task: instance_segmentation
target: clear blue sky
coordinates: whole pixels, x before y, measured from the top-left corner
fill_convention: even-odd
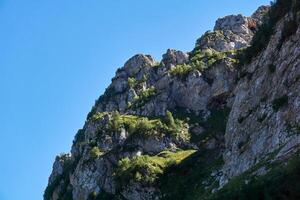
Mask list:
[[[244,1],[226,0],[86,0],[0,0],[0,92],[0,121],[1,127],[0,134],[0,200],[41,200],[56,155],[70,150],[73,138],[77,130],[82,127],[87,114],[98,97],[109,84],[117,68],[122,66],[127,59],[137,53],[152,54],[158,61],[167,48],[172,48],[188,51],[192,49],[197,38],[207,30],[212,29],[216,19],[221,16],[240,13],[250,15],[259,5],[269,4],[269,0],[250,0]]]

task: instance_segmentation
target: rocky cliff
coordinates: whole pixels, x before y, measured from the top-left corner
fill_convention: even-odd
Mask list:
[[[299,3],[293,0],[283,1],[276,1],[271,7],[262,6],[251,16],[233,15],[218,19],[213,31],[207,32],[197,40],[195,49],[187,53],[169,49],[160,62],[156,61],[149,55],[136,55],[129,59],[116,73],[111,84],[97,101],[88,116],[83,128],[78,131],[73,142],[71,153],[57,156],[44,196],[44,200],[122,199],[130,200],[173,199],[297,199],[299,195],[299,178],[300,116],[300,52]],[[277,193],[265,185],[272,182],[277,188]],[[284,182],[285,186],[275,185]]]

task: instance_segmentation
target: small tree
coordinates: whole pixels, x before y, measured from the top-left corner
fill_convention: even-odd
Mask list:
[[[136,125],[136,131],[141,132],[139,133],[144,133],[154,128],[150,121],[148,119],[144,118],[143,118],[139,120],[138,121]]]
[[[165,120],[167,125],[171,127],[175,127],[175,121],[173,115],[170,111],[167,111],[166,114]]]
[[[112,113],[112,119],[110,123],[110,128],[114,131],[119,131],[121,126],[121,117],[119,112],[117,111],[116,111]]]
[[[102,153],[101,150],[97,147],[93,147],[90,152],[91,157],[95,159],[102,155],[103,155],[103,151]]]

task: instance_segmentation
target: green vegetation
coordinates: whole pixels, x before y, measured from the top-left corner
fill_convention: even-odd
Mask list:
[[[93,147],[90,152],[90,156],[94,159],[98,158],[99,157],[104,154],[100,149],[99,147]]]
[[[98,100],[96,100],[95,104],[92,108],[92,110],[88,113],[87,118],[87,120],[90,120],[92,116],[94,116],[95,115],[97,111],[96,109],[99,104],[103,102],[105,102],[116,96],[118,94],[113,87],[110,87],[106,88],[106,89],[104,94],[100,96]]]
[[[224,34],[222,30],[218,30],[211,32],[212,31],[207,31],[204,35],[203,37],[199,38],[196,42],[196,46],[200,46],[200,44],[201,40],[210,41],[214,41],[218,38],[224,37]]]
[[[279,47],[281,47],[283,41],[287,39],[291,34],[293,34],[297,26],[295,18],[297,11],[300,11],[299,1],[295,0],[277,0],[272,3],[271,8],[266,17],[266,22],[261,25],[256,33],[253,38],[250,46],[239,56],[241,62],[246,64],[251,62],[252,58],[257,56],[268,44],[272,35],[273,35],[275,26],[278,21],[285,16],[288,12],[292,11],[294,15],[294,19],[293,22],[287,23],[284,29],[281,41],[282,41]]]
[[[199,125],[205,129],[205,130],[202,134],[198,135],[191,134],[191,142],[197,143],[200,142],[204,142],[212,138],[216,137],[217,134],[224,134],[226,130],[226,126],[228,118],[230,112],[230,108],[224,107],[225,108],[213,109],[210,110],[211,112],[210,116],[206,119],[204,119],[200,116],[196,115],[195,114],[191,112],[187,112],[186,109],[180,108],[177,107],[174,111],[174,116],[177,118],[187,122],[191,125],[192,124],[194,124]]]
[[[151,100],[152,98],[158,94],[157,90],[152,86],[153,87],[147,88],[147,89],[140,92],[138,97],[133,101],[129,107],[136,108],[141,107]]]
[[[167,111],[166,114],[165,120],[167,125],[171,127],[175,127],[176,126],[175,123],[173,115],[170,111]]]
[[[212,138],[214,138],[219,134],[225,134],[226,130],[226,125],[228,120],[229,112],[230,114],[230,109],[226,107],[227,108],[219,109],[215,109],[211,110],[211,114],[205,121],[205,122],[200,123],[202,127],[206,128],[205,129],[205,132],[204,132],[198,136],[192,135],[191,141],[198,141],[205,142]]]
[[[137,87],[135,86],[139,83],[138,82],[135,78],[131,77],[129,77],[128,80],[128,84],[130,88],[132,88]]]
[[[150,156],[146,155],[135,157],[131,159],[127,158],[122,159],[119,163],[116,172],[116,176],[121,186],[126,185],[131,181],[142,182],[148,184],[154,183],[164,172],[168,167],[180,164],[182,161],[194,153],[195,153],[195,150],[189,150],[185,151],[172,152],[165,151],[155,156]]]
[[[299,157],[295,157],[288,162],[287,165],[278,164],[270,168],[268,173],[262,176],[256,177],[251,173],[252,169],[246,172],[241,175],[230,180],[228,184],[221,190],[205,199],[214,200],[243,200],[272,199],[300,199],[300,161]]]
[[[148,78],[146,77],[148,76],[144,75],[143,76],[141,80],[137,80],[137,79],[133,77],[129,77],[128,80],[128,86],[131,88],[137,89],[135,88],[142,83],[146,82]]]
[[[238,51],[219,52],[215,50],[211,49],[202,50],[195,48],[191,54],[190,57],[190,62],[186,64],[176,66],[170,70],[170,75],[179,77],[183,80],[185,80],[187,76],[191,71],[196,70],[200,71],[201,72],[210,67],[214,65],[224,59],[227,59],[234,63],[238,62],[234,58]]]
[[[174,76],[180,77],[181,79],[185,79],[188,74],[193,70],[191,66],[186,64],[182,64],[184,65],[178,65],[171,69],[170,72],[171,75]]]
[[[178,164],[167,168],[157,182],[161,190],[164,195],[163,200],[172,200],[176,199],[181,200],[181,199],[188,200],[202,199],[212,192],[211,190],[218,187],[218,181],[216,181],[214,176],[211,176],[212,172],[219,170],[223,163],[222,156],[216,151],[206,151],[201,150],[194,153],[189,156],[183,160]]]
[[[281,108],[288,104],[288,97],[289,96],[285,95],[279,98],[274,99],[272,103],[272,106],[275,111],[277,111]]]
[[[98,120],[103,118],[107,113],[108,112],[97,112],[92,116],[91,115],[90,120],[94,121],[94,122]]]
[[[157,93],[156,89],[153,87],[149,87],[151,88],[148,88],[140,93],[138,99],[140,101],[147,101],[152,97],[156,95]]]
[[[121,120],[121,116],[119,112],[118,111],[114,111],[112,114],[112,119],[109,123],[109,127],[111,131],[116,132],[120,131],[122,121]]]
[[[123,128],[128,131],[130,135],[140,136],[143,137],[147,137],[154,136],[162,138],[166,135],[178,140],[187,141],[191,138],[188,132],[188,128],[187,124],[183,121],[178,119],[173,119],[172,113],[168,112],[167,113],[166,119],[156,118],[150,119],[146,117],[137,116],[131,115],[122,115],[116,111],[111,114],[113,116],[109,122],[109,127],[101,127],[101,132],[104,131],[113,133],[118,132]],[[96,113],[95,116],[106,116],[100,113]],[[98,118],[98,120],[100,119],[102,118]],[[109,113],[104,113],[107,114]]]
[[[192,66],[200,71],[203,71],[204,69],[213,65],[217,62],[230,56],[228,55],[234,52],[233,51],[225,52],[219,52],[212,49],[207,49],[205,50],[197,50],[193,51],[191,59],[191,64]]]

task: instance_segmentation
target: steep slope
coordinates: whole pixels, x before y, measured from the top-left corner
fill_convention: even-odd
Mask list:
[[[298,27],[299,15],[299,6],[297,1],[277,1],[272,7],[260,7],[250,18],[239,15],[232,15],[217,20],[214,31],[206,33],[197,40],[195,49],[187,54],[176,50],[169,50],[164,54],[161,62],[156,62],[151,56],[139,54],[131,58],[117,72],[106,92],[96,102],[88,116],[84,127],[76,134],[70,154],[64,154],[56,158],[44,196],[44,200],[72,199],[76,200],[93,199],[224,199],[240,199],[239,192],[247,189],[247,183],[257,176],[263,180],[265,174],[272,173],[275,168],[299,153],[300,135],[300,102],[299,37],[300,31]],[[293,176],[297,170],[287,170],[285,174]],[[231,186],[238,182],[242,187],[238,190]],[[299,165],[292,166],[299,170]]]

